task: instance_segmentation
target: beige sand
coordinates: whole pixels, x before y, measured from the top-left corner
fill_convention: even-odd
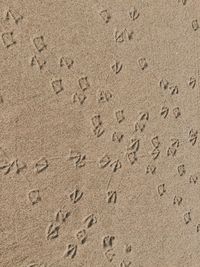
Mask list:
[[[199,142],[200,120],[199,74],[200,52],[200,0],[0,0],[0,205],[0,267],[7,267],[166,267],[200,267],[200,155]]]

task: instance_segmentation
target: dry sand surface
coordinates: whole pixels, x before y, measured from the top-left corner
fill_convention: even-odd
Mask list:
[[[199,144],[200,122],[200,0],[0,0],[0,183],[0,267],[200,267],[200,149]]]

